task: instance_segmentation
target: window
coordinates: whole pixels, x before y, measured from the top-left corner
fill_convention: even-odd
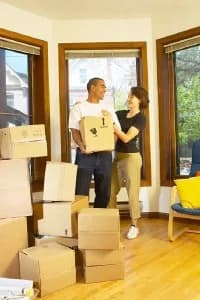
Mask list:
[[[87,80],[87,69],[85,68],[80,68],[80,82],[81,84],[85,84]]]
[[[107,91],[104,100],[107,105],[112,105],[116,110],[126,108],[126,100],[129,88],[134,85],[141,85],[147,88],[146,43],[100,43],[90,44],[59,44],[60,74],[60,95],[61,117],[61,133],[62,155],[62,160],[70,161],[74,159],[74,151],[71,152],[71,147],[70,134],[67,138],[65,133],[69,129],[63,124],[68,124],[68,115],[70,107],[76,102],[85,100],[87,95],[86,86],[87,81],[93,77],[100,77],[104,79],[107,87]],[[151,171],[150,168],[149,131],[149,127],[147,127],[140,142],[141,146],[141,151],[143,155],[143,168],[142,173],[143,185],[149,185],[151,181],[150,176]],[[146,114],[148,121],[148,110]],[[63,125],[65,128],[64,133],[63,131]],[[79,80],[81,74],[82,80]]]
[[[0,29],[0,128],[15,126],[26,124],[45,124],[48,147],[48,152],[50,155],[50,136],[49,115],[48,82],[47,55],[47,42],[5,30]],[[31,171],[33,190],[39,189],[41,187],[45,168],[46,158],[35,158],[30,161],[32,166]]]
[[[181,33],[157,40],[158,75],[160,134],[160,147],[161,185],[171,185],[174,178],[185,177],[189,175],[191,163],[191,155],[192,143],[199,138],[200,126],[200,34],[200,28],[196,28]]]
[[[2,97],[0,105],[1,110],[0,113],[1,117],[0,124],[0,128],[8,127],[10,123],[17,125],[31,124],[31,116],[30,105],[31,101],[29,95],[29,88],[31,79],[29,69],[28,67],[30,62],[29,58],[29,54],[4,49],[3,42],[0,49],[0,53],[2,68],[1,78],[2,80],[2,88],[6,94],[6,97]]]

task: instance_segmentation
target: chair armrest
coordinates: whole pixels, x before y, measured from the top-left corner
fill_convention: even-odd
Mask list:
[[[177,188],[176,186],[173,186],[171,190],[170,199],[170,206],[174,204],[175,203],[176,203]]]

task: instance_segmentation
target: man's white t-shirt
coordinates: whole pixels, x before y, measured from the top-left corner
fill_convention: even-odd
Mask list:
[[[69,119],[69,128],[72,129],[78,129],[79,131],[79,123],[81,119],[82,118],[88,116],[97,116],[102,117],[102,110],[106,110],[110,112],[112,116],[113,122],[120,128],[121,128],[120,124],[114,110],[110,107],[106,106],[101,100],[99,103],[92,103],[87,101],[83,101],[83,102],[76,104],[73,106],[70,112]]]

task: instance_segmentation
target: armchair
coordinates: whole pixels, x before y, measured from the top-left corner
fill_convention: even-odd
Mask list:
[[[175,218],[187,219],[192,220],[196,220],[200,221],[200,209],[194,208],[184,208],[180,202],[176,203],[177,193],[177,186],[173,186],[171,190],[170,201],[169,219],[168,224],[168,240],[173,241],[185,232],[187,232],[200,233],[200,230],[189,229],[191,228],[187,226],[185,226],[179,230],[175,233],[174,232],[174,228]],[[191,179],[186,179],[189,180]]]

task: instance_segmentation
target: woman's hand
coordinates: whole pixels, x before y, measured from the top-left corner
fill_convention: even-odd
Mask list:
[[[112,118],[112,114],[108,111],[103,109],[102,112],[103,116],[110,117]]]
[[[117,136],[121,133],[123,132],[121,130],[117,125],[113,124],[114,132]]]

